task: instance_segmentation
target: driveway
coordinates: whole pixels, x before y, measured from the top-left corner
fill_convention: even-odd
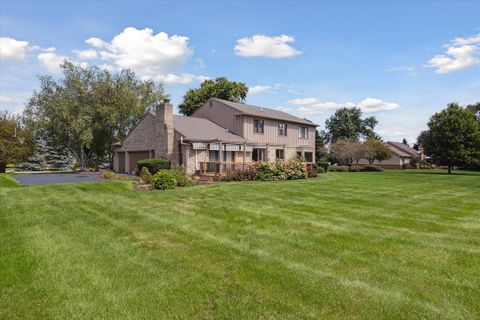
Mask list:
[[[89,182],[95,182],[100,180],[100,172],[86,172],[84,173],[70,173],[72,174],[64,173],[44,173],[24,174],[12,175],[12,177],[19,181],[22,185],[41,184],[53,184],[66,183]]]

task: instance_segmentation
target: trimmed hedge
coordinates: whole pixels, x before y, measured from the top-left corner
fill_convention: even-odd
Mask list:
[[[348,166],[333,166],[329,167],[329,169],[331,172],[348,172],[349,170]]]
[[[379,172],[384,171],[383,168],[380,167],[375,165],[366,165],[362,170],[362,171],[373,172]]]
[[[363,168],[359,166],[353,165],[349,167],[349,172],[358,172],[362,171]]]
[[[137,164],[137,168],[138,172],[142,172],[142,168],[146,167],[152,175],[160,171],[161,170],[169,170],[171,167],[171,161],[167,159],[162,157],[158,157],[158,158],[147,159],[138,161]]]

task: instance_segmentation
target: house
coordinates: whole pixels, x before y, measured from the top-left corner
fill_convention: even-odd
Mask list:
[[[308,120],[299,118],[282,111],[211,98],[190,117],[173,114],[173,106],[167,98],[156,107],[155,113],[147,112],[136,126],[122,142],[115,145],[114,162],[114,171],[130,173],[136,171],[136,161],[161,156],[169,158],[173,164],[183,166],[189,175],[200,173],[223,173],[228,171],[245,169],[255,161],[274,161],[278,159],[286,160],[297,157],[306,162],[315,162],[315,131],[317,125]]]
[[[416,158],[420,158],[421,154],[416,150],[405,144],[398,142],[387,141],[386,145],[392,153],[392,157],[387,160],[379,161],[375,160],[373,164],[380,166],[384,168],[401,168],[405,165],[409,165],[411,159]],[[368,164],[368,161],[365,159],[361,159],[358,164]]]

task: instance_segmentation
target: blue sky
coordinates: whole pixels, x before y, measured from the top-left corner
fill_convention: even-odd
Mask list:
[[[464,104],[480,102],[480,2],[378,2],[273,2],[161,2],[123,1],[119,2],[57,1],[0,1],[0,57],[0,106],[11,111],[20,111],[33,90],[39,87],[37,75],[46,74],[58,75],[58,62],[65,58],[84,65],[97,65],[114,70],[129,66],[142,77],[164,82],[166,90],[175,105],[181,102],[182,96],[188,88],[197,87],[202,79],[225,76],[232,80],[245,82],[251,89],[246,102],[279,109],[313,120],[324,128],[324,122],[338,107],[356,105],[379,119],[378,132],[387,140],[401,140],[404,136],[412,143],[432,114],[454,101]]]

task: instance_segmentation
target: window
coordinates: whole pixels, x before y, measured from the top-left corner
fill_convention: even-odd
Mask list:
[[[276,149],[276,159],[280,159],[284,160],[284,150],[282,149]]]
[[[209,150],[209,161],[219,161],[219,151]]]
[[[258,133],[263,134],[264,132],[264,120],[254,119],[254,133]]]
[[[303,139],[307,139],[308,137],[308,128],[306,127],[299,127],[299,138]]]
[[[311,152],[304,152],[304,161],[309,162],[313,162],[313,153]]]
[[[255,161],[265,161],[265,149],[253,148],[252,155],[252,160]]]
[[[278,123],[278,135],[285,136],[287,135],[287,124],[285,123]]]

